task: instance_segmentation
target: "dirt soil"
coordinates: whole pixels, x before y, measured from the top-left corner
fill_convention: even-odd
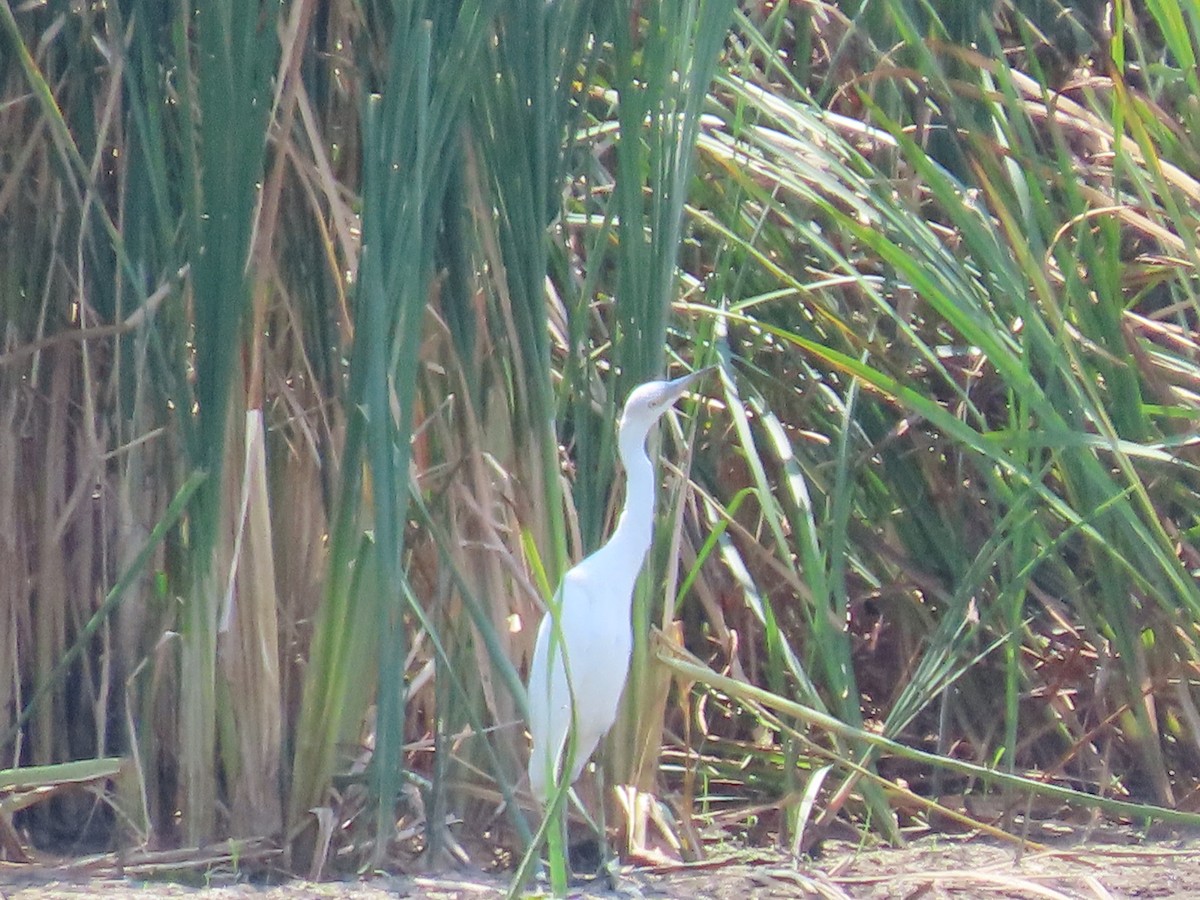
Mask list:
[[[1097,898],[1200,897],[1200,837],[1139,842],[1130,834],[1124,841],[1018,853],[1013,847],[979,839],[940,835],[916,840],[904,849],[863,850],[851,844],[827,844],[820,858],[794,863],[783,854],[756,850],[736,852],[701,863],[651,867],[623,866],[617,888],[596,884],[574,887],[570,896],[582,898],[686,898],[692,900],[747,900],[751,898]],[[0,897],[4,900],[58,900],[68,898],[99,897],[132,900],[155,897],[190,897],[203,893],[205,900],[388,900],[399,897],[450,898],[490,898],[502,896],[508,884],[498,876],[465,872],[411,876],[385,876],[363,881],[293,882],[269,886],[249,884],[217,872],[202,887],[127,877],[73,876],[70,868],[0,863]]]

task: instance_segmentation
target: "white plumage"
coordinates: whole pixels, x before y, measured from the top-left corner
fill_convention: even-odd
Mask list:
[[[634,587],[651,542],[655,504],[654,469],[644,449],[650,428],[708,369],[671,381],[656,381],[639,386],[629,395],[618,427],[618,450],[626,475],[626,502],[610,541],[566,573],[558,591],[561,637],[552,650],[552,616],[547,612],[538,630],[528,681],[529,721],[532,743],[529,772],[533,794],[543,805],[553,783],[553,772],[565,765],[568,785],[577,779],[600,740],[613,724],[629,668],[632,646],[630,614]],[[567,676],[568,667],[577,707],[574,760],[562,761],[570,721],[571,696]]]

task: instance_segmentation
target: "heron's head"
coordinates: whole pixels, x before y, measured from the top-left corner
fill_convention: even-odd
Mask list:
[[[714,367],[709,367],[670,381],[651,381],[638,386],[630,394],[626,401],[620,424],[622,430],[628,427],[640,426],[647,429],[668,409],[676,402],[697,382],[712,371]]]

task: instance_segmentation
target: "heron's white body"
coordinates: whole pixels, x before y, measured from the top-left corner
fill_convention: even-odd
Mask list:
[[[558,767],[566,769],[568,785],[577,779],[599,742],[615,721],[631,658],[632,636],[630,619],[633,590],[651,542],[655,502],[654,468],[644,451],[649,430],[702,372],[669,382],[652,382],[634,389],[626,404],[619,428],[619,454],[626,473],[625,506],[610,541],[565,574],[556,599],[559,612],[559,640],[552,640],[553,620],[549,612],[543,617],[536,639],[528,684],[529,721],[533,747],[528,769],[534,796],[544,804]],[[571,723],[572,691],[575,699],[575,751],[572,760],[562,760]]]

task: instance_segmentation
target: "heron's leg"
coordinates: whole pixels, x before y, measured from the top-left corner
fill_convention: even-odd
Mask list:
[[[588,827],[595,833],[599,833],[599,826],[574,788],[572,787],[569,791],[569,799],[581,816]]]
[[[596,837],[598,857],[594,873],[586,876],[587,880],[605,879],[609,888],[615,890],[617,881],[616,876],[616,861],[612,854],[607,838],[605,781],[602,768],[596,764],[593,783],[598,801],[598,810],[590,811],[577,792],[572,787],[569,797],[587,826]]]
[[[598,799],[597,822],[596,830],[600,848],[600,868],[598,874],[606,879],[610,890],[617,890],[617,860],[613,855],[609,846],[606,823],[606,781],[602,762],[596,762],[596,782]]]

